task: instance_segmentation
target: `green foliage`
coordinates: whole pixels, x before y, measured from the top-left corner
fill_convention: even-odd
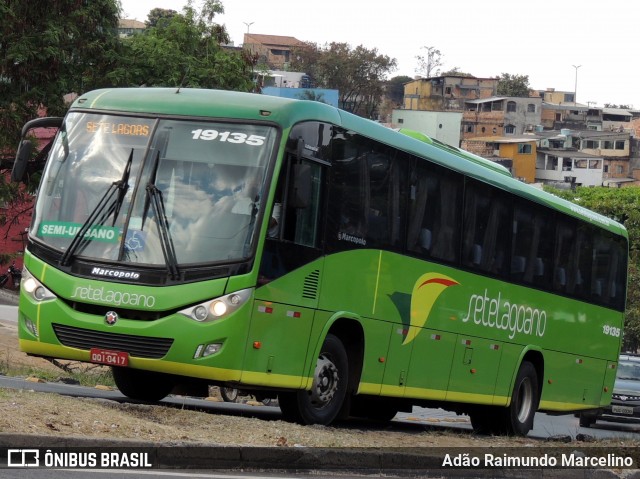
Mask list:
[[[147,28],[153,28],[157,26],[164,21],[169,21],[173,17],[179,13],[174,10],[170,9],[157,8],[153,8],[148,14],[146,24]]]
[[[404,84],[409,82],[413,79],[411,77],[402,75],[404,76],[396,76],[387,81],[385,90],[386,96],[391,102],[398,106],[402,105],[403,100],[404,96]]]
[[[467,77],[472,78],[475,76],[473,75],[465,72],[461,72],[459,67],[453,67],[453,68],[440,74],[442,76],[450,76]]]
[[[384,93],[384,85],[387,74],[396,69],[397,61],[385,55],[379,55],[377,49],[370,50],[360,45],[353,49],[347,43],[331,43],[322,47],[312,43],[306,43],[293,49],[290,70],[304,72],[313,78],[319,88],[335,89],[339,91],[340,96],[339,101],[341,107],[364,117],[371,118],[376,116],[377,108]]]
[[[222,4],[217,0],[207,0],[198,12],[190,1],[180,14],[165,15],[160,19],[149,19],[149,24],[154,26],[147,28],[143,34],[133,36],[123,41],[124,54],[121,63],[106,76],[114,86],[155,86],[209,88],[249,91],[253,88],[251,63],[246,56],[238,52],[224,49],[221,45],[228,43],[229,39],[226,29],[213,21],[216,15],[223,12]]]
[[[578,187],[575,191],[567,190],[558,190],[551,188],[544,188],[549,192],[618,221],[626,227],[629,235],[629,248],[630,252],[629,265],[629,277],[627,295],[627,307],[625,318],[624,348],[635,350],[640,346],[640,188],[631,187],[616,189],[601,187]]]
[[[497,89],[497,94],[500,95],[515,97],[529,97],[529,92],[530,88],[528,75],[512,75],[504,72],[499,78]]]
[[[64,95],[103,85],[104,78],[119,56],[117,32],[119,5],[118,0],[93,0],[89,2],[79,2],[75,0],[59,0],[45,4],[18,0],[6,0],[0,3],[0,30],[2,34],[0,41],[0,152],[15,151],[22,125],[28,120],[36,117],[39,110],[46,107],[48,115],[61,115],[65,111]]]

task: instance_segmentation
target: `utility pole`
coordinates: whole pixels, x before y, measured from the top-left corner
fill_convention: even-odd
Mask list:
[[[573,66],[575,70],[575,74],[574,93],[574,105],[577,104],[577,87],[578,69],[583,65],[577,65],[579,66],[573,65],[571,66]]]
[[[243,22],[247,27],[247,34],[249,33],[250,27],[250,26],[254,24],[256,22]]]

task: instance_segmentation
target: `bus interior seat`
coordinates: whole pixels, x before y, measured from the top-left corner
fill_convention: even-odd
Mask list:
[[[512,258],[511,267],[511,272],[515,274],[521,274],[525,272],[526,266],[526,258],[523,256],[515,256]]]
[[[474,244],[472,250],[472,262],[474,265],[478,265],[481,263],[482,259],[482,246],[478,244]]]
[[[534,272],[535,276],[543,276],[545,271],[545,267],[543,259],[541,257],[537,257],[535,260],[535,267]]]
[[[432,235],[431,230],[430,230],[426,228],[422,228],[420,232],[419,243],[421,247],[427,251],[431,249],[432,241]]]

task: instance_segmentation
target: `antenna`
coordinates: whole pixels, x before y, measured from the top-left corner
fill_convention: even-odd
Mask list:
[[[178,94],[179,94],[181,89],[183,86],[189,71],[190,66],[187,66],[185,73],[183,76],[179,86],[178,87],[175,93]]]

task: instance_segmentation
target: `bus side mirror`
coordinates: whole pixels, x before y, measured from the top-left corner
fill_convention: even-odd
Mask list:
[[[20,182],[23,180],[27,167],[28,162],[31,157],[31,155],[33,148],[33,143],[29,140],[23,140],[19,146],[13,166],[11,174],[11,182]]]
[[[295,164],[293,167],[292,181],[290,186],[288,202],[288,206],[300,209],[308,207],[311,199],[311,186],[312,182],[311,177],[311,166],[308,164]]]

